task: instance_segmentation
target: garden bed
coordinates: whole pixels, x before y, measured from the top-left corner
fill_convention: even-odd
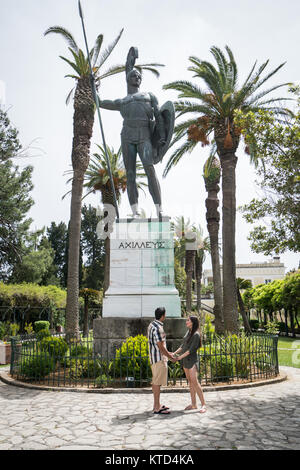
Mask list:
[[[95,354],[92,340],[78,340],[67,343],[63,337],[47,336],[42,335],[36,338],[22,339],[20,348],[20,342],[12,341],[12,355],[11,374],[13,378],[28,384],[35,384],[49,387],[83,388],[110,388],[114,389],[133,388],[137,389],[149,387],[151,383],[151,369],[148,354],[148,347],[147,338],[141,335],[127,340],[117,349],[112,357],[105,354]],[[199,381],[204,387],[224,386],[231,384],[246,384],[273,378],[278,376],[277,337],[269,335],[253,335],[251,336],[234,336],[223,338],[213,337],[205,341],[203,345],[198,351],[198,359]],[[182,367],[177,363],[169,363],[169,388],[188,388]]]

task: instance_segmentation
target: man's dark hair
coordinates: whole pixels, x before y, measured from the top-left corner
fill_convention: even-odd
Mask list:
[[[164,307],[158,307],[155,311],[155,316],[156,320],[160,320],[160,319],[164,314],[165,316],[166,311]]]

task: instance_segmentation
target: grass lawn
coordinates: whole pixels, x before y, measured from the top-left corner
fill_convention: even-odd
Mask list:
[[[300,339],[283,337],[280,337],[278,343],[278,351],[279,365],[300,368],[300,351],[297,355],[294,351],[288,349],[295,349],[293,350],[300,349]]]

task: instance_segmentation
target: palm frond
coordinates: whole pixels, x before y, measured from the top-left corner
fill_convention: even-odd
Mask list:
[[[210,90],[216,96],[219,101],[221,101],[223,92],[222,84],[222,80],[220,80],[220,76],[218,72],[214,66],[210,63],[206,61],[201,61],[201,65],[194,67],[189,67],[188,70],[193,71],[196,77],[203,79]],[[190,57],[189,60],[193,62],[194,57]]]
[[[171,89],[179,92],[178,98],[189,98],[202,99],[202,98],[205,94],[203,90],[201,88],[194,84],[188,81],[184,80],[178,80],[180,81],[171,82],[163,86],[163,89],[167,90]]]
[[[277,85],[270,88],[271,89],[264,90],[260,93],[251,97],[251,98],[247,103],[247,105],[251,105],[255,103],[258,103],[260,99],[269,94],[273,91],[285,86],[287,86],[290,84],[288,83],[282,83],[284,84]],[[289,100],[293,100],[293,98],[274,98],[269,100],[270,104],[272,102],[282,100],[280,101]]]
[[[248,97],[252,95],[257,88],[257,84],[262,73],[267,66],[269,62],[269,60],[268,60],[262,64],[252,78],[248,82],[246,86],[240,89],[238,93],[236,94],[235,103],[235,107],[239,107]]]
[[[66,105],[68,105],[70,101],[73,94],[74,90],[75,87],[73,87],[68,94],[66,100]]]
[[[284,66],[286,62],[285,62],[281,64],[280,65],[270,72],[263,78],[262,79],[257,81],[257,83],[256,83],[253,91],[255,91],[275,74]],[[261,76],[261,73],[260,74]]]
[[[70,48],[68,48],[71,53],[73,56],[75,63],[78,68],[78,70],[81,70],[81,65],[79,53],[80,53],[80,51],[79,49],[77,53],[75,52]]]
[[[238,72],[236,62],[233,54],[230,48],[226,44],[225,48],[229,57],[230,61],[230,66],[232,74],[232,85],[234,89],[236,85],[238,77]]]
[[[60,35],[66,40],[70,47],[74,52],[78,53],[78,47],[75,40],[70,32],[66,29],[60,26],[54,26],[49,28],[45,31],[44,36],[45,36],[51,33],[59,34]]]
[[[62,56],[59,56],[59,57],[71,66],[76,72],[79,76],[81,75],[81,71],[80,70],[77,66],[77,65],[72,62],[68,59]]]
[[[217,152],[217,147],[215,143],[213,143],[211,148],[209,156],[205,163],[203,170],[204,170],[204,178],[208,178],[210,174],[212,167],[212,165],[214,161],[217,157],[216,158]]]
[[[64,200],[67,195],[72,193],[72,190],[70,190],[62,196],[62,200]]]
[[[99,80],[101,80],[104,78],[117,74],[121,73],[125,71],[125,66],[123,65],[114,65],[106,70],[103,74],[99,75]]]
[[[243,84],[241,88],[242,89],[244,89],[248,84],[251,79],[252,76],[257,64],[257,62],[256,60],[249,74]]]
[[[69,78],[76,79],[76,80],[80,79],[80,78],[79,74],[78,76],[72,74],[68,74],[63,77],[65,78]]]
[[[175,111],[178,113],[177,117],[183,116],[182,115],[190,112],[193,113],[198,113],[203,114],[208,116],[213,115],[213,112],[211,107],[200,104],[194,103],[189,101],[185,101],[181,100],[182,101],[175,101],[174,104]]]
[[[78,61],[81,72],[81,76],[84,76],[89,75],[90,71],[89,67],[88,60],[82,50],[80,48],[78,56]]]
[[[103,34],[99,34],[95,42],[94,48],[93,49],[93,53],[91,58],[92,62],[92,65],[95,66],[99,56],[100,51],[102,46],[103,40]]]
[[[97,65],[100,69],[107,59],[111,54],[113,50],[119,41],[121,37],[124,30],[124,28],[122,28],[122,29],[118,35],[112,43],[105,49],[97,60],[94,64],[95,65]]]
[[[191,153],[197,144],[197,142],[187,140],[187,141],[182,144],[179,148],[175,150],[169,159],[163,173],[163,177],[166,177],[172,167],[176,166],[183,156],[183,155],[187,153]]]
[[[153,74],[158,78],[159,78],[160,74],[156,67],[164,67],[164,64],[154,63],[151,63],[147,64],[136,64],[135,67],[141,74],[144,70],[150,71]]]

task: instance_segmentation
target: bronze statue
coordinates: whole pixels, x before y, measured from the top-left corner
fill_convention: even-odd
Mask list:
[[[162,216],[162,206],[160,185],[157,178],[154,165],[161,161],[168,148],[172,135],[174,127],[174,108],[172,102],[167,102],[159,109],[157,98],[151,93],[139,91],[142,78],[138,70],[133,67],[138,56],[138,52],[137,48],[132,47],[129,51],[127,58],[126,66],[127,95],[124,99],[110,100],[99,100],[99,106],[105,109],[119,111],[124,119],[121,135],[121,142],[123,158],[127,176],[127,193],[134,217],[139,216],[138,207],[138,192],[136,184],[136,159],[138,154],[143,165],[148,181],[149,190],[156,208],[158,218]]]

